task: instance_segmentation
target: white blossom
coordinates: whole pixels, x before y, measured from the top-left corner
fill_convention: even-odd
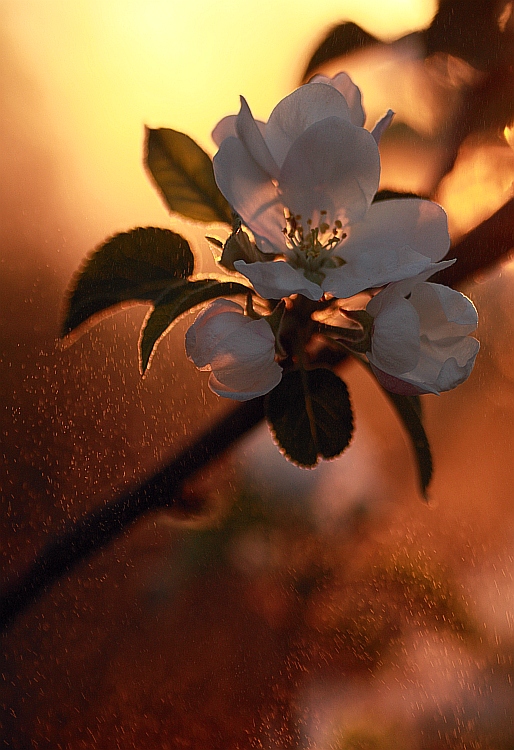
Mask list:
[[[342,72],[332,80],[320,75],[279,102],[266,124],[255,121],[243,97],[239,115],[222,119],[212,134],[220,149],[214,158],[215,177],[221,191],[252,232],[260,250],[277,256],[273,263],[235,261],[234,267],[249,279],[258,293],[267,299],[277,299],[298,293],[317,301],[325,292],[339,298],[348,298],[365,289],[380,287],[436,267],[450,248],[446,216],[442,208],[431,202],[418,199],[399,199],[371,204],[379,186],[380,164],[377,140],[393,115],[389,112],[371,133],[363,128],[364,116],[359,89]]]
[[[210,371],[209,388],[218,395],[240,401],[247,400],[263,395],[273,389],[282,379],[282,369],[275,361],[275,338],[270,326],[264,318],[256,320],[245,315],[241,305],[225,299],[217,299],[205,308],[198,316],[187,332],[185,341],[187,357],[201,370]]]
[[[452,389],[467,379],[471,372],[479,347],[479,342],[469,335],[476,329],[478,321],[476,309],[471,301],[461,293],[439,284],[426,282],[427,273],[417,277],[388,285],[368,303],[366,310],[374,319],[372,328],[371,349],[366,355],[378,380],[387,390],[404,395],[427,393],[438,393]]]

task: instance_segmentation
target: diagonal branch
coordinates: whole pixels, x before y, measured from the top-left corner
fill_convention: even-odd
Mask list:
[[[161,508],[184,508],[181,493],[183,483],[208,463],[224,454],[234,443],[262,420],[264,416],[264,398],[260,397],[244,403],[219,420],[176,458],[158,472],[138,486],[80,519],[64,534],[49,542],[36,559],[26,575],[16,582],[0,600],[0,629],[6,629],[16,616],[23,611],[51,585],[76,565],[106,545],[146,512]]]
[[[105,546],[146,512],[161,508],[185,508],[181,492],[183,483],[211,461],[219,457],[264,418],[264,399],[261,397],[244,403],[214,424],[190,446],[161,470],[138,486],[82,518],[64,534],[50,542],[39,555],[26,575],[20,578],[0,600],[0,628],[4,629],[48,588],[74,566]],[[460,285],[474,274],[487,268],[503,258],[514,245],[514,198],[453,246],[451,253],[459,261],[430,279],[452,286]],[[338,362],[343,362],[347,355],[338,355]]]
[[[461,285],[479,271],[483,271],[489,268],[506,256],[514,246],[514,198],[503,205],[500,209],[470,232],[451,248],[449,255],[458,259],[456,263],[433,276],[430,281],[454,287]]]

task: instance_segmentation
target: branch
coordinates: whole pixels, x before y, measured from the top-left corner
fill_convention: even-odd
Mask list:
[[[264,398],[260,397],[242,404],[209,428],[200,438],[162,469],[139,486],[85,516],[66,532],[49,543],[38,556],[26,575],[20,578],[0,600],[0,629],[6,629],[18,614],[22,612],[58,579],[92,554],[105,546],[148,511],[166,507],[185,508],[181,492],[183,483],[211,461],[220,456],[264,418]],[[514,198],[488,219],[473,230],[451,249],[451,253],[458,258],[457,263],[434,276],[431,280],[453,286],[459,285],[474,274],[491,266],[509,252],[514,245]],[[342,353],[332,362],[333,366],[347,358]]]
[[[514,245],[514,199],[511,199],[489,218],[472,230],[451,248],[449,255],[458,259],[456,263],[431,277],[430,281],[454,287],[460,285],[478,272],[488,269],[510,252]]]
[[[183,483],[211,461],[220,456],[264,418],[264,398],[260,397],[244,403],[213,425],[189,447],[162,469],[139,486],[81,518],[66,532],[49,543],[38,556],[30,569],[0,600],[0,629],[6,629],[18,614],[22,612],[57,580],[74,567],[107,544],[148,511],[162,508],[185,507],[180,497]]]

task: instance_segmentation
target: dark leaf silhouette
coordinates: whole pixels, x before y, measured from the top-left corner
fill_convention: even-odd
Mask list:
[[[194,259],[188,243],[183,237],[169,230],[152,227],[146,227],[115,235],[108,240],[87,259],[73,281],[67,304],[67,309],[61,335],[66,335],[87,321],[93,322],[108,309],[127,301],[156,301],[169,287],[193,273]]]
[[[353,432],[353,417],[348,390],[344,382],[328,369],[317,369],[311,371],[295,370],[285,374],[280,383],[266,398],[266,416],[275,437],[288,459],[301,466],[308,467],[316,466],[320,458],[332,458],[342,453],[349,443]]]

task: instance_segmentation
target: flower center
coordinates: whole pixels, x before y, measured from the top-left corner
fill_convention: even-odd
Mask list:
[[[302,268],[307,279],[319,284],[326,277],[322,269],[341,267],[346,262],[341,258],[332,254],[347,235],[343,232],[341,221],[337,219],[332,227],[326,222],[327,210],[320,211],[320,222],[318,226],[314,226],[311,218],[307,219],[304,226],[301,215],[292,215],[286,208],[284,212],[286,225],[283,231],[289,253],[288,261],[297,268]]]

